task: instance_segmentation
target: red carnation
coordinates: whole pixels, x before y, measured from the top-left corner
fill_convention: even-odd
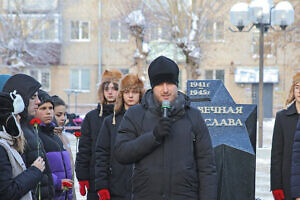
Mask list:
[[[38,125],[42,122],[40,121],[42,120],[35,118],[30,121],[30,125],[34,125],[32,126]]]
[[[66,191],[73,187],[73,184],[69,182],[63,180],[62,183],[63,192],[64,191]]]
[[[72,188],[73,184],[72,186],[72,183],[66,181],[62,181],[63,188],[64,187]]]
[[[40,121],[42,120],[35,118],[30,121],[30,125],[34,126],[37,130],[38,125],[42,122]]]
[[[77,137],[77,138],[81,136],[81,132],[77,131],[73,134]]]

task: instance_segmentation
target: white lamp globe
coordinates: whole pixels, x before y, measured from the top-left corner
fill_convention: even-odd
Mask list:
[[[242,29],[250,23],[249,18],[249,11],[248,4],[246,3],[238,3],[234,5],[233,5],[230,11],[230,20],[232,24],[240,29]]]
[[[278,3],[274,9],[272,11],[272,24],[270,25],[276,25],[281,26],[284,30],[285,28],[285,27],[293,24],[294,22],[294,9],[292,5],[287,1],[283,1],[279,3]]]
[[[270,24],[270,14],[271,6],[271,1],[267,0],[254,0],[250,3],[249,8],[250,21],[254,24],[259,24],[261,23],[266,24]]]

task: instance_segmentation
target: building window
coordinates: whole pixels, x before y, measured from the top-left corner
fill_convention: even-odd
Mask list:
[[[129,36],[129,32],[128,27],[125,23],[123,23],[120,21],[112,21],[110,24],[110,37],[111,41],[128,41]]]
[[[215,79],[220,80],[222,80],[224,84],[224,70],[215,70]]]
[[[34,78],[41,83],[42,87],[40,88],[46,91],[50,91],[50,82],[51,78],[50,71],[49,69],[27,69],[24,73]]]
[[[12,15],[7,15],[7,19],[4,18],[0,23],[4,28],[8,26],[7,23],[14,23],[22,28],[22,37],[26,40],[27,40],[31,42],[60,42],[59,33],[60,27],[59,23],[60,15],[58,14],[48,15],[50,14],[24,14],[20,15],[10,14]]]
[[[123,75],[125,75],[129,73],[129,69],[127,68],[121,68],[120,70]]]
[[[273,53],[273,45],[270,34],[265,34],[264,37],[264,55],[267,57],[272,57]],[[253,57],[259,57],[259,31],[256,31],[252,32],[252,47]]]
[[[212,78],[213,80],[213,70],[205,70],[205,79],[211,80]]]
[[[71,89],[81,90],[85,91],[89,91],[90,89],[90,70],[88,69],[73,69],[71,72]]]
[[[150,31],[149,32],[150,36],[149,37],[151,41],[157,41],[166,40],[170,40],[171,36],[170,34],[170,30],[167,26],[163,25],[165,26],[161,26],[157,25],[159,26],[154,26],[150,27]]]
[[[74,41],[90,41],[90,22],[86,21],[71,21],[71,40]]]
[[[32,41],[34,42],[49,41],[59,41],[58,36],[59,38],[58,24],[58,20],[52,19],[48,19],[41,22],[37,21],[40,19],[31,19],[31,24],[34,32],[32,37]],[[40,23],[40,25],[37,24]]]
[[[47,11],[56,9],[58,6],[58,1],[56,0],[24,0],[20,1],[12,0],[3,0],[2,3],[4,9],[13,11],[17,10],[18,7],[22,6],[23,11],[39,12],[43,11]]]
[[[224,41],[224,21],[215,21],[217,22],[210,21],[208,20],[206,25],[205,34],[205,39],[208,41]]]
[[[218,80],[222,80],[224,84],[224,79],[225,75],[224,74],[224,70],[205,70],[205,79],[208,80],[212,80],[214,79]]]

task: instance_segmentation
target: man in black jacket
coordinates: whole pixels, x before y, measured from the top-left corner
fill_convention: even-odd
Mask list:
[[[117,70],[110,70],[112,71],[105,70],[102,76],[101,84],[99,86],[98,91],[99,103],[97,108],[87,113],[81,127],[82,134],[79,141],[79,150],[76,157],[75,166],[76,175],[79,182],[80,193],[83,197],[86,193],[86,188],[88,192],[87,197],[88,200],[98,200],[98,195],[95,189],[95,158],[94,151],[96,140],[102,124],[105,117],[113,113],[114,103],[116,99],[118,91],[118,83],[122,76],[121,72]]]
[[[148,90],[144,96],[140,105],[136,105],[132,107],[126,112],[120,125],[116,140],[115,151],[116,158],[120,163],[127,164],[134,163],[134,170],[132,179],[134,200],[158,200],[162,199],[179,200],[215,200],[217,197],[217,188],[216,171],[210,135],[199,110],[190,107],[189,98],[177,90],[179,69],[176,63],[170,59],[163,56],[159,56],[149,66],[148,73],[152,89]],[[171,106],[167,111],[167,115],[163,112],[162,105],[162,101],[169,101]]]
[[[41,84],[33,78],[27,75],[23,74],[17,74],[10,77],[6,82],[3,88],[3,92],[12,92],[15,90],[20,94],[24,101],[25,107],[24,112],[20,113],[21,119],[21,127],[25,137],[26,141],[25,150],[22,156],[24,160],[26,167],[29,168],[32,164],[39,156],[43,158],[45,162],[45,171],[44,169],[42,180],[38,188],[33,190],[34,195],[38,199],[49,200],[53,199],[54,195],[54,189],[52,176],[48,161],[46,157],[44,148],[42,143],[40,139],[37,134],[34,130],[32,125],[30,125],[30,121],[36,113],[40,101],[38,97],[38,90],[41,86]],[[38,195],[41,194],[41,196]]]

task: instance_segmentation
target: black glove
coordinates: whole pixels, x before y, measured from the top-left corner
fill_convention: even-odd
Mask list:
[[[153,133],[157,141],[161,141],[165,136],[169,135],[169,134],[171,130],[172,121],[171,118],[165,117],[161,117],[159,121],[158,122],[158,123],[154,129]]]

